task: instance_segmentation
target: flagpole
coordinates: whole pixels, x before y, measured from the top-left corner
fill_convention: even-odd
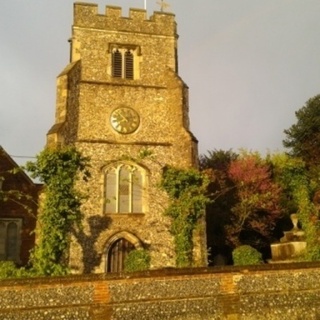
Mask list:
[[[144,9],[147,10],[147,0],[144,0]]]

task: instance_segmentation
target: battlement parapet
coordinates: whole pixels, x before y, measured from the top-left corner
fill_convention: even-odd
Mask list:
[[[172,36],[176,36],[176,28],[175,15],[171,13],[161,12],[155,12],[148,20],[147,15],[147,11],[142,9],[137,9],[129,8],[129,17],[122,17],[122,8],[115,6],[106,6],[105,13],[104,15],[98,13],[98,5],[96,4],[75,2],[74,5],[74,21],[73,23],[74,27],[80,27],[104,30],[121,31],[135,33],[135,32],[148,34]]]

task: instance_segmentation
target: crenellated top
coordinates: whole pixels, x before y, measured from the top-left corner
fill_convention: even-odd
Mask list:
[[[176,36],[176,28],[175,15],[171,13],[161,12],[156,12],[148,19],[146,10],[129,8],[129,17],[123,17],[121,7],[113,6],[106,6],[105,14],[103,15],[98,13],[98,4],[83,3],[77,2],[74,5],[74,27],[80,27],[104,30],[108,30],[130,32],[134,32],[157,35]]]

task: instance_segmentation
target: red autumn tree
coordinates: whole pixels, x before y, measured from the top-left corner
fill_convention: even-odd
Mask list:
[[[281,189],[279,185],[272,181],[271,173],[271,169],[268,164],[264,161],[256,154],[245,154],[231,162],[228,171],[228,176],[234,183],[238,200],[232,208],[231,211],[230,223],[226,226],[227,236],[230,243],[234,248],[242,244],[249,244],[256,247],[262,246],[261,242],[269,242],[274,227],[277,221],[281,217],[282,211],[280,205],[280,201]]]

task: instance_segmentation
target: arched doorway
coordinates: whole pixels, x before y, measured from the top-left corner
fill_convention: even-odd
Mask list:
[[[128,232],[123,231],[114,235],[109,239],[107,243],[106,248],[105,272],[122,272],[124,269],[124,264],[125,260],[128,255],[132,250],[142,248],[141,240],[134,235]]]
[[[123,271],[124,267],[124,264],[125,260],[129,253],[131,251],[135,248],[133,244],[124,238],[119,238],[121,239],[116,240],[111,246],[107,254],[107,272],[119,272]]]

